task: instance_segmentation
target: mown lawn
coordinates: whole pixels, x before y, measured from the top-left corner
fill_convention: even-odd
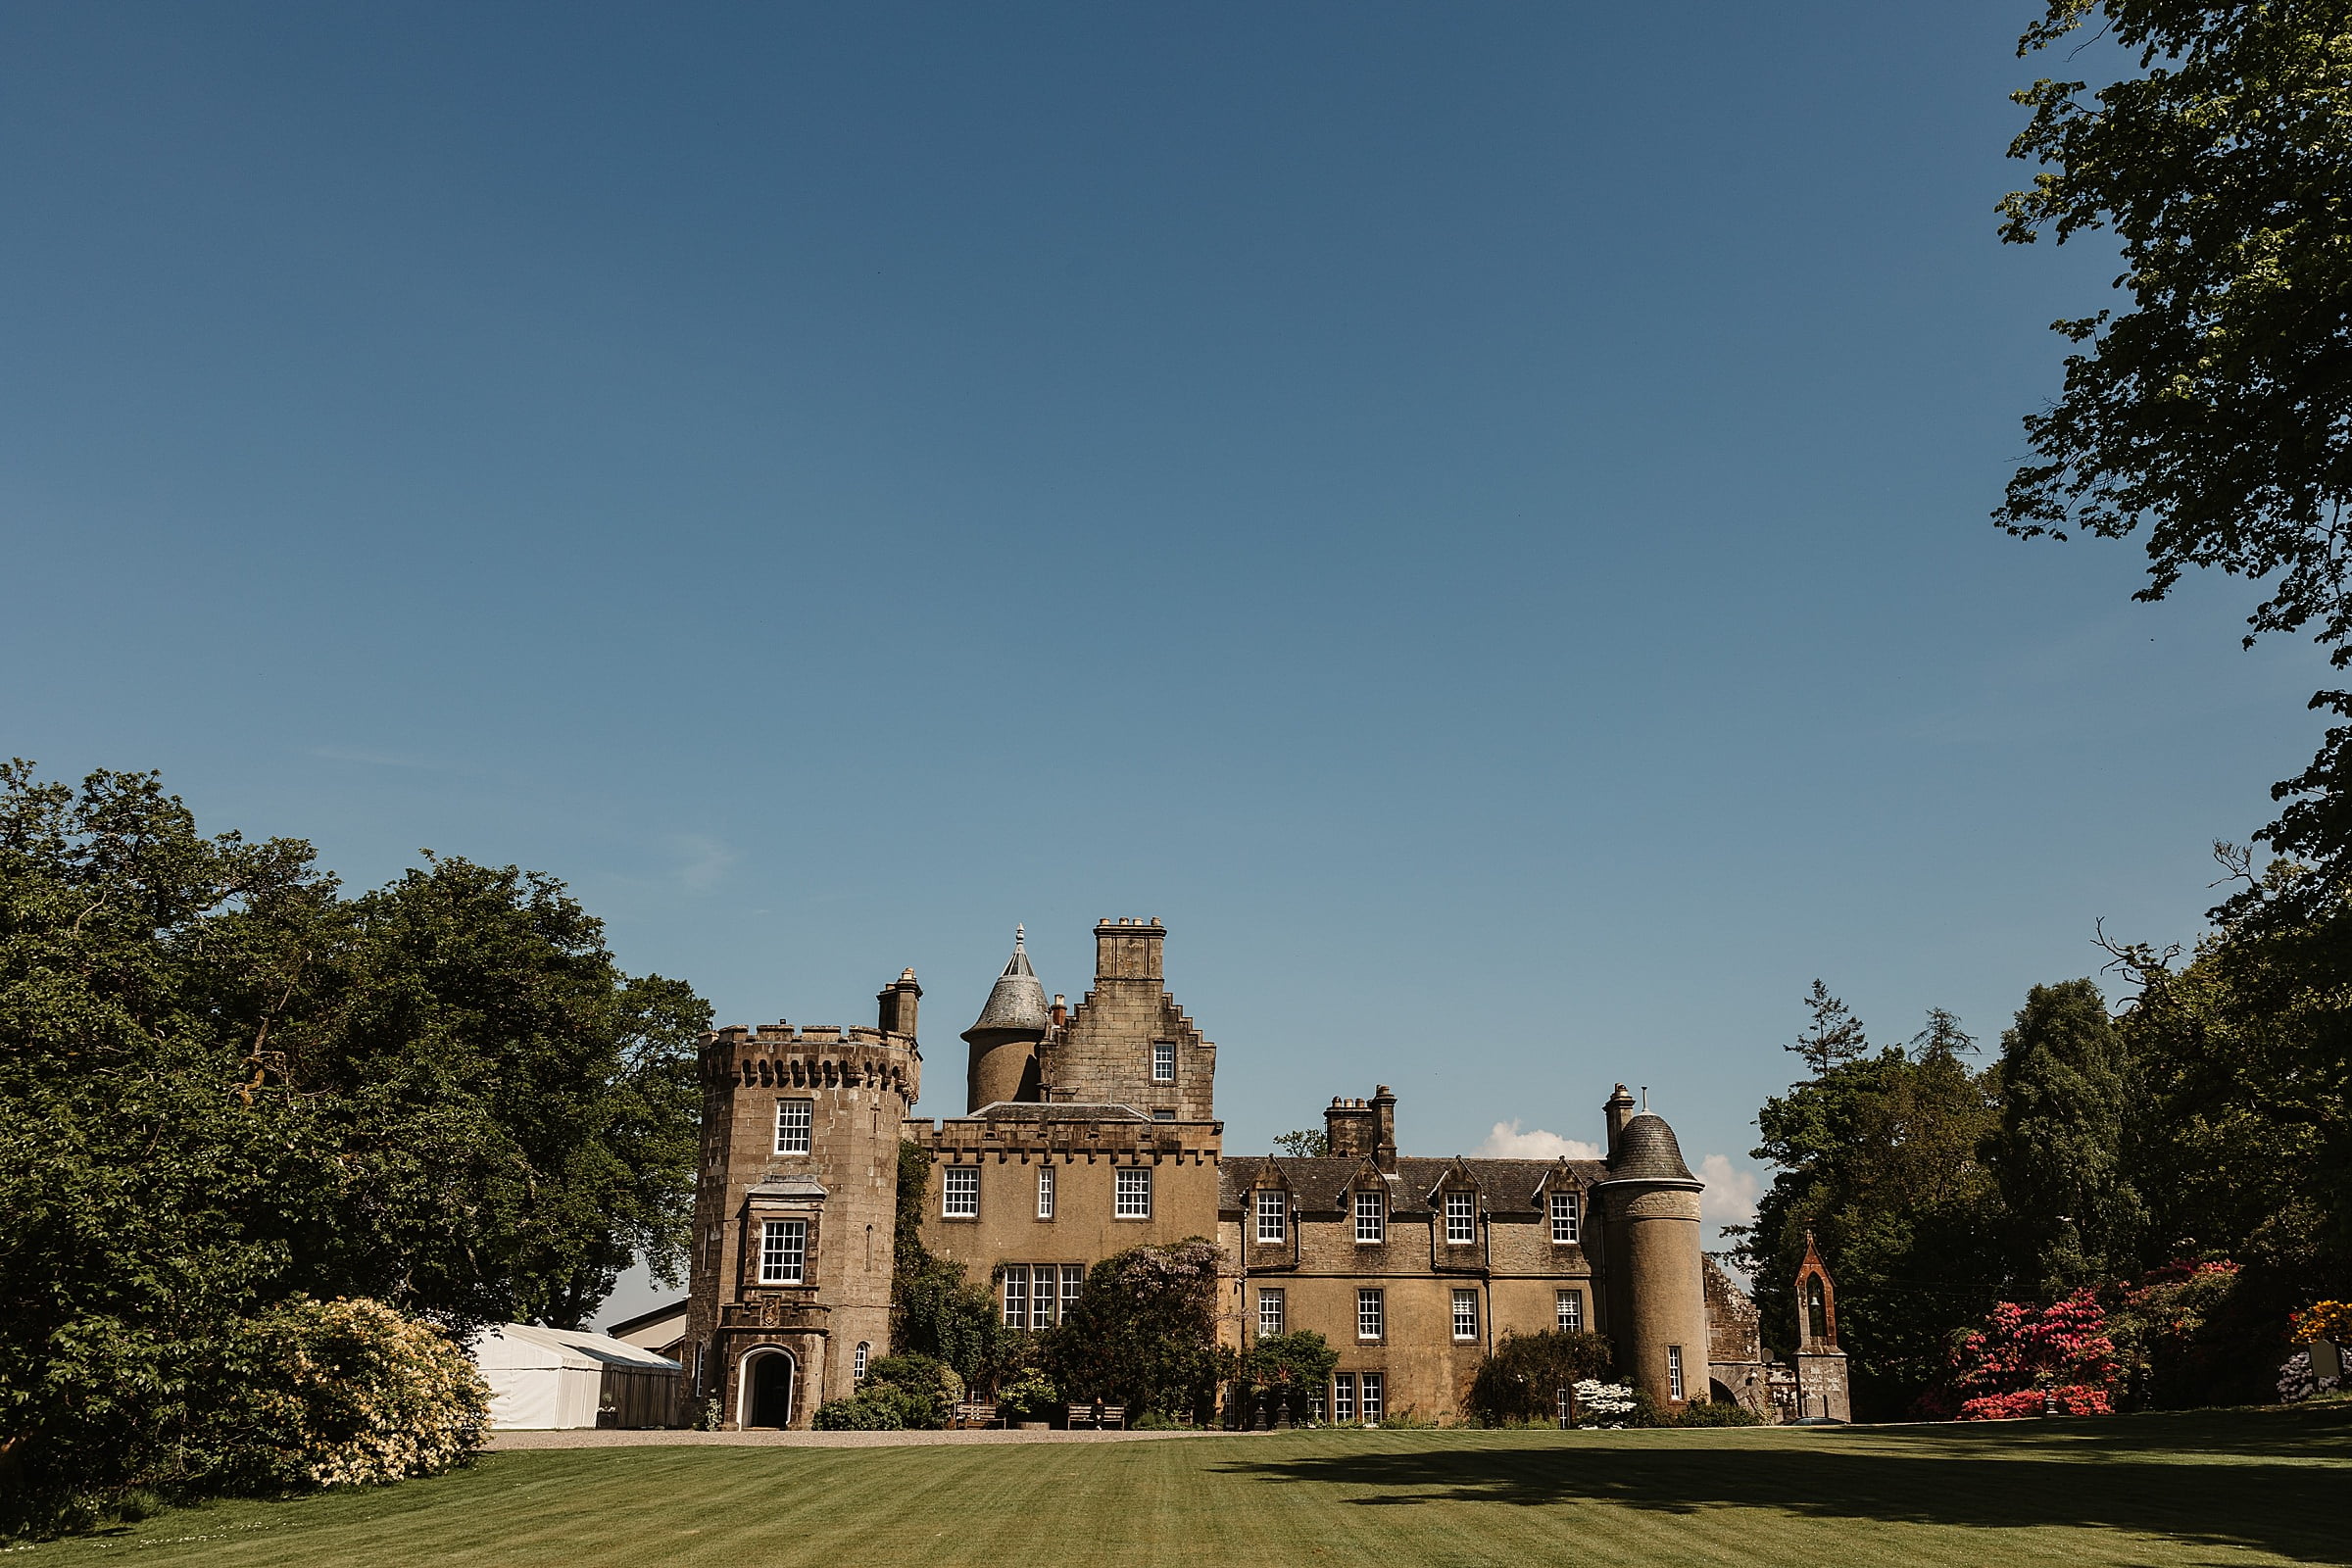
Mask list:
[[[1192,1438],[1130,1444],[832,1449],[702,1447],[547,1451],[490,1455],[467,1473],[379,1491],[176,1511],[108,1536],[20,1548],[27,1562],[131,1557],[142,1563],[466,1568],[476,1565],[964,1565],[1004,1568],[1186,1564],[1554,1564],[1896,1565],[2352,1563],[2352,1404],[2324,1407],[1930,1429],[1586,1433],[1360,1432]]]

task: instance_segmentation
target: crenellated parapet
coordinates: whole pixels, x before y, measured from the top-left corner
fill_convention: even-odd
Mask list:
[[[921,1057],[914,1038],[868,1027],[795,1026],[782,1022],[773,1025],[726,1027],[707,1034],[699,1058],[701,1080],[707,1090],[760,1087],[887,1089],[913,1103],[919,1093]]]
[[[1031,1162],[1041,1160],[1096,1162],[1215,1164],[1221,1156],[1221,1123],[1158,1123],[1138,1118],[1103,1120],[1059,1116],[1034,1120],[958,1118],[937,1123],[918,1119],[905,1123],[905,1134],[946,1164]],[[1091,1108],[1054,1105],[1054,1112]],[[1101,1107],[1116,1116],[1124,1107]]]

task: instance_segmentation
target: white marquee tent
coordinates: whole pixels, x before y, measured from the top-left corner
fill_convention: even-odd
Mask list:
[[[663,1425],[671,1418],[680,1369],[678,1363],[635,1345],[599,1334],[508,1323],[485,1328],[472,1345],[471,1355],[491,1390],[491,1420],[497,1429],[564,1429],[596,1427],[600,1405],[614,1406],[621,1426]]]

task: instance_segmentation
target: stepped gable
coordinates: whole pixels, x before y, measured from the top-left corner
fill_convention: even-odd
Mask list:
[[[1049,1023],[1037,1052],[1041,1098],[1114,1103],[1173,1112],[1179,1122],[1214,1121],[1213,1085],[1216,1050],[1164,986],[1164,928],[1156,917],[1099,920],[1094,930],[1097,955],[1095,981],[1074,1008],[1049,1010]],[[1155,1076],[1156,1047],[1172,1047],[1173,1078]]]

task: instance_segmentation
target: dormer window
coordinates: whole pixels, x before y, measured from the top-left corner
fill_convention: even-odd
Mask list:
[[[1446,1240],[1448,1245],[1470,1245],[1476,1243],[1476,1199],[1474,1194],[1456,1192],[1446,1194]]]
[[[1354,1208],[1354,1239],[1359,1244],[1377,1244],[1385,1241],[1385,1195],[1377,1191],[1360,1191],[1355,1194]]]
[[[1278,1244],[1287,1241],[1287,1200],[1285,1192],[1277,1191],[1259,1191],[1256,1195],[1256,1240],[1262,1244]]]
[[[1573,1192],[1556,1192],[1550,1195],[1549,1204],[1551,1239],[1555,1244],[1574,1244],[1579,1242],[1581,1211],[1579,1195]]]

